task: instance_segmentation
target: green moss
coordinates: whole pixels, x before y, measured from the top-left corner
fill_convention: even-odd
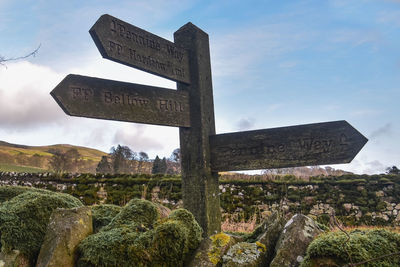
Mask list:
[[[140,199],[133,199],[127,203],[123,208],[114,218],[106,228],[109,229],[131,224],[133,222],[142,225],[147,228],[151,228],[155,222],[159,219],[158,211],[155,205],[149,201]]]
[[[90,266],[102,266],[106,267],[111,266],[148,266],[150,260],[145,251],[145,247],[143,246],[142,242],[138,242],[140,234],[133,229],[128,227],[120,227],[106,231],[102,231],[96,234],[89,236],[80,243],[78,248],[79,254],[79,259],[77,262],[77,267]]]
[[[72,208],[82,206],[82,203],[77,199],[69,195],[60,193],[56,193],[48,191],[28,191],[18,195],[8,201],[4,202],[0,205],[0,227],[2,250],[9,251],[15,249],[19,250],[32,259],[36,257],[39,252],[52,211],[57,208]]]
[[[91,207],[92,211],[93,227],[94,232],[98,232],[101,228],[108,225],[116,215],[120,212],[122,208],[120,206],[109,204],[104,204],[100,205],[95,205]]]
[[[158,212],[154,204],[145,200],[136,199],[129,202],[115,217],[107,227],[102,228],[100,232],[90,236],[81,242],[78,248],[79,254],[78,266],[182,266],[186,256],[200,245],[202,230],[195,220],[193,215],[184,209],[179,209],[172,212],[169,217],[160,221]]]
[[[157,227],[154,231],[151,249],[153,256],[154,254],[152,263],[156,266],[163,266],[164,263],[167,266],[182,266],[184,257],[188,251],[187,242],[188,244],[188,239],[187,232],[183,224],[176,221],[167,221]]]
[[[180,222],[184,227],[188,237],[188,242],[187,246],[188,250],[191,250],[197,248],[199,244],[202,239],[202,235],[203,231],[202,229],[196,221],[192,213],[184,209],[178,209],[172,211],[168,218],[170,220],[175,220]]]
[[[357,229],[350,232],[350,239],[346,244],[347,236],[341,232],[331,232],[318,237],[309,245],[305,259],[301,266],[302,267],[320,266],[316,264],[322,259],[328,259],[338,265],[350,263],[349,251],[353,263],[360,262],[388,254],[397,252],[400,245],[400,234],[399,234],[382,229],[368,230],[363,230]],[[386,257],[376,261],[373,261],[368,264],[363,266],[400,266],[400,257],[396,257]]]
[[[29,191],[30,192],[34,192],[47,193],[48,191],[46,190],[29,187],[17,186],[0,186],[0,203],[9,200],[14,197],[21,194]]]

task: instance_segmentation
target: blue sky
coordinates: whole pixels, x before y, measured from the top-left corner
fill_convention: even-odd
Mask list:
[[[370,140],[351,164],[332,166],[360,173],[381,173],[390,165],[400,165],[400,125],[398,117],[400,109],[400,1],[396,0],[258,1],[167,1],[156,0],[137,1],[42,1],[0,0],[0,56],[13,57],[28,53],[41,44],[37,57],[7,63],[7,67],[0,67],[0,140],[31,145],[66,143],[93,147],[106,151],[118,143],[130,146],[135,151],[146,151],[151,156],[168,156],[179,144],[177,128],[67,117],[48,94],[67,74],[71,73],[171,88],[176,88],[175,83],[101,58],[88,32],[90,28],[101,15],[106,13],[172,41],[174,31],[190,21],[209,34],[210,42],[217,133],[267,128],[339,120],[346,120]]]

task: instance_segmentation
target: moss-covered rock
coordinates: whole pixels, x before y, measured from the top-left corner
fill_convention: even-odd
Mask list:
[[[220,266],[223,260],[222,258],[229,249],[232,246],[237,243],[236,239],[232,236],[222,232],[217,234],[216,234],[204,239],[203,240],[200,245],[197,249],[192,258],[185,266],[192,267],[209,267]]]
[[[0,230],[2,250],[7,252],[15,249],[26,255],[33,261],[38,254],[45,235],[50,216],[53,210],[57,208],[72,208],[82,206],[82,203],[77,199],[69,195],[60,193],[56,193],[48,191],[34,191],[26,190],[26,192],[19,194],[0,205]]]
[[[67,209],[57,209],[51,214],[46,234],[37,259],[36,267],[57,267],[61,266],[66,267],[75,267],[76,249],[79,243],[89,235],[93,233],[92,212],[90,207],[84,206],[79,208]]]
[[[169,220],[173,220],[177,221],[184,226],[184,230],[186,231],[187,237],[187,242],[186,246],[188,250],[192,250],[197,248],[199,244],[202,239],[202,233],[203,231],[195,219],[192,213],[184,209],[179,209],[172,211],[168,218]]]
[[[152,203],[147,200],[136,199],[129,202],[111,222],[109,225],[103,228],[97,233],[90,236],[81,242],[78,248],[79,252],[78,266],[182,266],[186,257],[200,244],[202,232],[200,227],[195,220],[193,215],[184,209],[179,209],[172,212],[169,217],[159,220],[158,208]]]
[[[129,201],[113,219],[107,227],[105,227],[105,230],[123,226],[127,226],[133,222],[137,224],[141,225],[146,228],[151,228],[155,222],[159,219],[160,216],[157,208],[154,204],[149,201],[140,199],[133,199]]]
[[[91,207],[92,211],[93,226],[93,230],[94,232],[98,232],[101,228],[108,225],[120,211],[121,211],[122,207],[116,205],[110,204],[103,204],[101,205],[95,205]]]
[[[350,240],[346,242],[348,238],[345,233],[338,231],[326,233],[318,237],[309,245],[305,259],[300,267],[339,266],[351,263],[358,263],[385,255],[398,252],[400,245],[400,234],[381,229],[356,229],[349,232]],[[400,257],[396,255],[369,262],[363,266],[379,266],[383,267],[396,266],[400,266]]]
[[[223,257],[223,267],[234,267],[238,266],[249,267],[256,267],[261,266],[266,250],[266,246],[258,242],[254,243],[240,242],[231,247],[227,253]]]
[[[316,236],[322,232],[322,231],[314,221],[310,218],[304,215],[300,214],[296,214],[286,223],[277,243],[275,249],[276,254],[271,263],[270,262],[270,267],[295,266],[299,266],[303,260],[305,256],[306,252],[308,246]]]
[[[253,233],[248,236],[247,241],[250,242],[258,242],[266,247],[266,252],[262,262],[263,265],[268,266],[274,257],[275,255],[275,248],[282,231],[284,227],[286,221],[283,215],[278,212],[273,212],[269,217],[265,219],[265,221],[254,230]]]
[[[21,194],[29,191],[30,192],[49,193],[50,191],[47,190],[30,187],[18,186],[0,186],[0,203],[12,199],[12,198]]]

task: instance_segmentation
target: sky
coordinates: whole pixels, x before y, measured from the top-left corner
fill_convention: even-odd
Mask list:
[[[88,32],[91,27],[102,14],[108,14],[173,42],[173,33],[186,23],[191,22],[209,34],[210,44],[216,128],[217,133],[262,129],[312,123],[346,120],[370,140],[351,163],[331,166],[361,174],[383,173],[387,167],[400,164],[400,103],[400,0],[307,0],[301,1],[173,0],[100,1],[92,0],[51,1],[47,0],[0,0],[0,55],[6,58],[23,56],[40,47],[35,57],[9,62],[0,67],[0,140],[12,143],[32,145],[70,144],[92,147],[107,152],[116,144],[126,145],[135,151],[146,151],[152,159],[155,155],[169,157],[174,149],[179,147],[179,128],[73,117],[66,115],[48,93],[69,73],[176,89],[176,83],[102,58]]]

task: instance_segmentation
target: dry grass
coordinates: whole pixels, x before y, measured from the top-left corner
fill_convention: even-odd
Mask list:
[[[220,229],[224,232],[235,232],[248,233],[253,232],[257,225],[256,224],[256,219],[257,219],[256,215],[254,215],[247,221],[236,222],[227,218],[222,224]]]
[[[373,230],[382,229],[387,230],[393,232],[399,233],[400,235],[400,226],[371,226],[364,225],[360,226],[349,226],[343,227],[343,231],[344,230],[348,232],[356,229],[365,230]],[[341,230],[336,227],[330,230],[334,231],[339,231]]]

